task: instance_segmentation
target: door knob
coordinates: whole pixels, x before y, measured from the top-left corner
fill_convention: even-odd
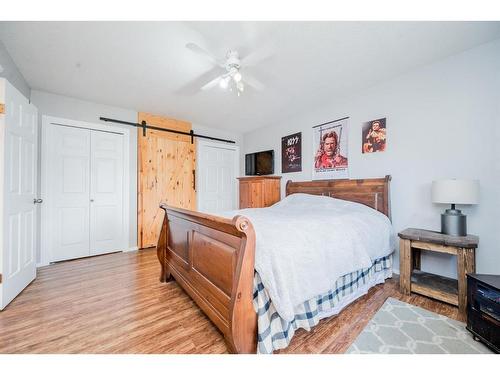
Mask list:
[[[36,203],[41,204],[43,201],[43,199],[35,198],[33,201],[34,204],[38,204]]]
[[[90,202],[94,202],[94,199],[90,199]]]

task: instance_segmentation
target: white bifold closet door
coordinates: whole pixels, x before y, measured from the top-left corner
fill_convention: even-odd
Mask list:
[[[51,262],[58,261],[123,250],[124,241],[123,222],[123,136],[119,134],[59,125],[52,125],[49,132],[49,158],[51,167],[49,171],[48,202],[51,243]]]
[[[50,211],[49,220],[52,228],[51,233],[52,241],[51,252],[51,261],[57,261],[88,256],[90,245],[90,221],[89,217],[90,205],[90,130],[55,125],[50,127],[49,142],[50,162],[48,194],[49,198],[46,203]]]
[[[123,229],[124,225],[123,206],[123,136],[119,134],[96,131],[91,131],[90,186],[90,254],[95,255],[123,249]]]
[[[198,210],[203,212],[214,213],[237,209],[237,178],[238,153],[236,147],[212,142],[203,141],[199,141],[197,154],[198,172],[198,185],[197,189],[198,197]]]

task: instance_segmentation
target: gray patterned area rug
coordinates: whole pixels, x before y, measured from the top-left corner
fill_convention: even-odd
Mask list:
[[[471,333],[467,331],[463,323],[389,297],[380,309],[346,352],[350,354],[379,354],[384,353],[393,354],[440,354],[451,353],[455,354],[492,353],[485,345],[474,340]]]

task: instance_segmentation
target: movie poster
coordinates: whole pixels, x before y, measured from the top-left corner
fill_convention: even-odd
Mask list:
[[[302,151],[301,144],[301,133],[300,132],[282,138],[282,143],[281,147],[282,155],[282,173],[297,172],[302,171],[302,160],[301,155]]]
[[[313,159],[313,179],[335,179],[348,178],[348,141],[349,117],[333,121],[313,127],[313,150],[314,154]]]
[[[381,152],[385,151],[386,147],[386,118],[382,118],[380,119],[374,120],[363,123],[362,130],[362,153],[368,153]]]

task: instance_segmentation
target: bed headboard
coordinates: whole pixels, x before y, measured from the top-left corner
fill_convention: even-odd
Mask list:
[[[391,179],[389,174],[383,178],[361,179],[320,180],[299,182],[293,182],[289,180],[286,185],[286,195],[297,193],[303,193],[328,196],[332,197],[364,204],[381,212],[390,218],[389,184]]]

